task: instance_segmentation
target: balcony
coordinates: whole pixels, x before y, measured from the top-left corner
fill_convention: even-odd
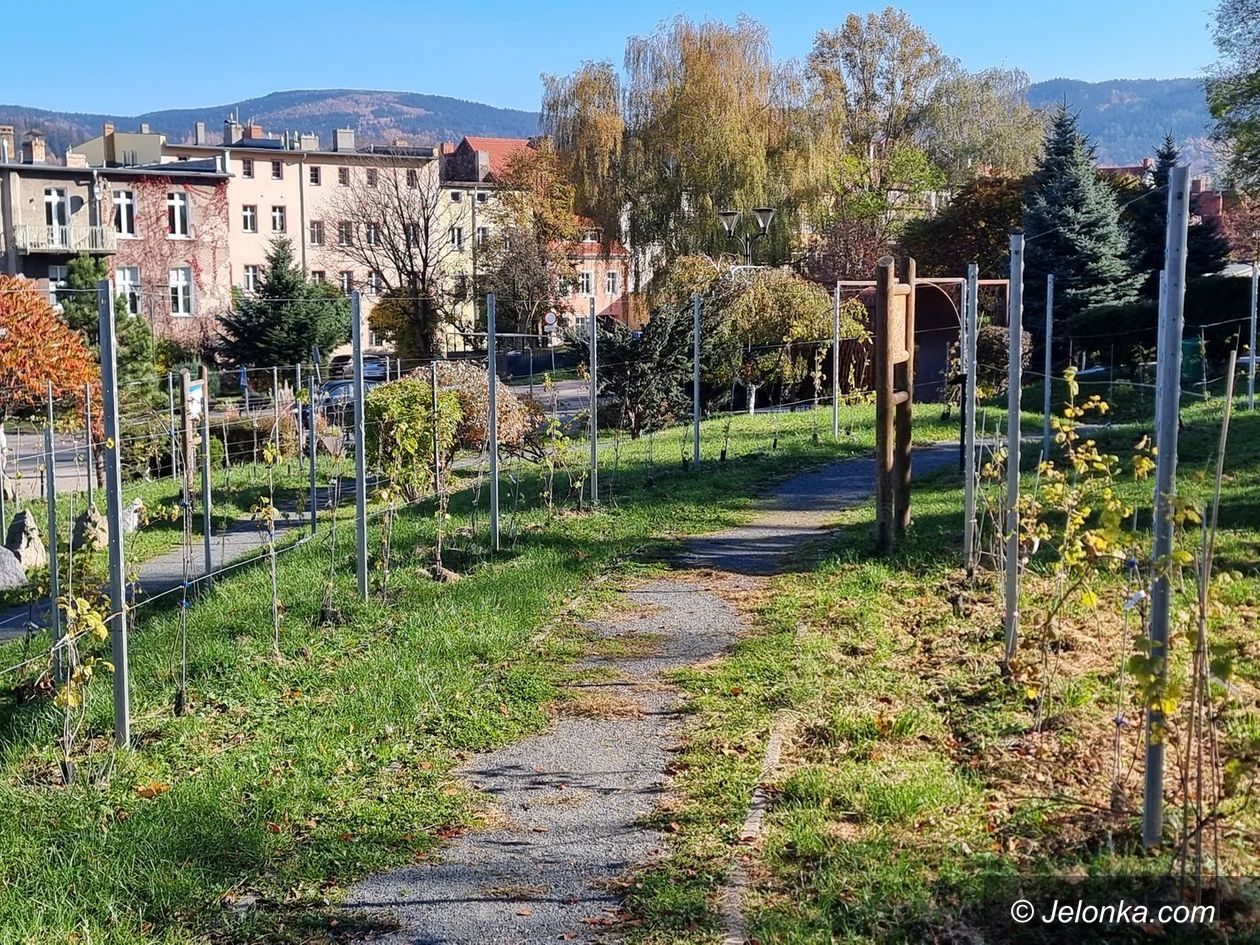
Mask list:
[[[114,253],[117,247],[117,235],[112,226],[53,226],[41,224],[20,224],[15,227],[14,243],[20,253],[60,254],[95,253]]]

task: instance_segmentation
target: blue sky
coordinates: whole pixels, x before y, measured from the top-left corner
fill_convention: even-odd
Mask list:
[[[509,107],[537,108],[540,72],[569,72],[585,59],[621,60],[626,35],[649,32],[660,21],[681,12],[694,17],[732,20],[742,11],[769,26],[777,57],[803,57],[818,29],[838,25],[849,11],[863,13],[878,7],[785,0],[746,0],[736,3],[641,0],[632,3],[566,2],[559,0],[302,0],[218,0],[205,4],[172,4],[163,0],[134,0],[106,15],[98,4],[64,0],[51,8],[30,0],[10,0],[3,15],[7,36],[26,40],[8,43],[0,63],[0,102],[64,110],[131,114],[170,107],[210,105],[256,96],[276,89],[347,87],[433,92]],[[1109,0],[1042,0],[1033,4],[991,0],[906,0],[899,5],[970,69],[1000,64],[1021,67],[1035,80],[1062,76],[1089,80],[1197,75],[1215,58],[1208,33],[1211,5],[1203,0],[1147,0],[1124,4]]]

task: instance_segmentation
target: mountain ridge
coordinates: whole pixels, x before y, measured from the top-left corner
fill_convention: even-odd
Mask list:
[[[335,128],[352,127],[361,143],[389,143],[400,138],[421,145],[473,135],[527,137],[539,132],[539,115],[534,112],[493,106],[461,98],[413,92],[334,88],[282,90],[223,104],[157,110],[131,115],[85,112],[63,112],[20,105],[0,105],[0,123],[13,124],[19,137],[29,128],[41,129],[47,137],[49,152],[60,157],[69,147],[99,134],[105,122],[130,131],[145,122],[174,142],[191,142],[195,122],[205,121],[210,143],[221,142],[223,120],[234,111],[244,123],[252,119],[269,132],[315,132],[324,146],[330,145]],[[1200,171],[1213,165],[1214,151],[1208,130],[1209,120],[1202,78],[1144,79],[1117,79],[1095,82],[1059,77],[1031,84],[1028,93],[1029,103],[1038,108],[1052,107],[1064,99],[1080,116],[1080,128],[1096,143],[1101,164],[1132,164],[1153,153],[1166,131],[1174,133],[1186,156]]]

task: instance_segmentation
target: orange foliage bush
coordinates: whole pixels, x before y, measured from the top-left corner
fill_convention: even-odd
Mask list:
[[[54,398],[82,410],[85,386],[91,384],[99,397],[100,378],[97,360],[80,335],[60,320],[44,293],[31,281],[23,278],[0,275],[0,418],[21,417],[42,414],[45,408],[48,382],[52,382]]]

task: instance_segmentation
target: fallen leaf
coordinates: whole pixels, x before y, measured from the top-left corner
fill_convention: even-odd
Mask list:
[[[170,784],[152,780],[144,784],[135,786],[134,791],[136,795],[142,798],[151,799],[167,792],[172,788]]]

